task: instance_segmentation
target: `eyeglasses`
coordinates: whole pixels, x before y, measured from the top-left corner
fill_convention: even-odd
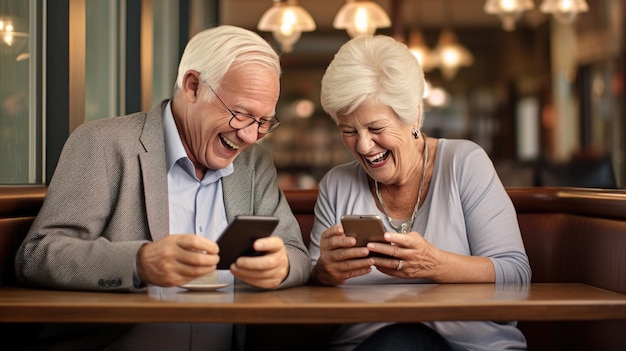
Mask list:
[[[237,130],[246,128],[255,123],[259,124],[258,125],[258,133],[264,134],[273,132],[275,130],[280,126],[280,122],[275,116],[270,119],[264,119],[258,120],[254,117],[250,115],[232,111],[223,101],[217,94],[211,86],[207,84],[209,88],[213,93],[217,99],[222,105],[232,116],[229,122],[230,127]]]

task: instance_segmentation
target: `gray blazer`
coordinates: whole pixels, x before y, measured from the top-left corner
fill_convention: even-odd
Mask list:
[[[58,289],[108,291],[133,291],[133,267],[136,253],[142,244],[162,238],[169,234],[168,189],[162,118],[162,111],[167,101],[163,101],[148,112],[100,120],[81,125],[67,140],[41,209],[17,254],[15,263],[18,282],[25,285]],[[304,284],[310,272],[310,257],[303,243],[300,230],[283,193],[278,187],[276,170],[269,154],[259,146],[253,144],[234,160],[234,173],[223,178],[225,208],[229,223],[237,214],[274,215],[281,220],[274,234],[283,237],[290,262],[290,273],[280,288]]]

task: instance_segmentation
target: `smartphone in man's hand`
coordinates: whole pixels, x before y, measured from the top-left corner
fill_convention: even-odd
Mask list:
[[[220,260],[216,269],[229,269],[231,264],[235,262],[240,256],[259,256],[265,253],[254,251],[253,244],[257,239],[271,235],[279,222],[278,218],[271,216],[241,215],[235,217],[234,221],[230,223],[216,242],[219,247],[219,252]]]

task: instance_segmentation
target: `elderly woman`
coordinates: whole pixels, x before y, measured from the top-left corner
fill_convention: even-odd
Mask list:
[[[321,101],[324,109],[336,122],[345,145],[357,160],[334,168],[321,180],[309,250],[314,263],[310,283],[324,285],[365,284],[473,283],[518,284],[529,283],[531,273],[513,206],[488,156],[478,145],[470,141],[428,138],[420,129],[423,121],[422,99],[424,86],[423,71],[406,46],[387,36],[365,36],[356,38],[343,45],[330,64],[322,80]],[[526,350],[525,338],[513,322],[471,321],[467,322],[435,322],[411,324],[362,324],[342,326],[333,338],[332,345],[335,350]],[[345,235],[339,219],[345,214],[376,214],[383,218],[385,228],[384,243],[372,242],[357,248],[355,238]]]

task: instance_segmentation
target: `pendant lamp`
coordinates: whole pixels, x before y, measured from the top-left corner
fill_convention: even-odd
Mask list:
[[[487,0],[484,6],[484,11],[489,14],[497,15],[501,18],[503,29],[507,31],[513,31],[517,21],[524,12],[534,8],[534,4],[532,0]]]
[[[257,26],[258,30],[272,32],[274,37],[281,45],[282,51],[286,53],[292,52],[294,44],[298,41],[302,32],[306,32],[315,30],[316,26],[315,22],[308,12],[298,4],[298,0],[274,0],[273,6],[266,11],[262,16]]]
[[[585,0],[544,0],[540,6],[541,12],[548,13],[552,14],[559,22],[567,24],[573,22],[576,18],[579,12],[580,13],[589,11],[588,6]]]
[[[333,27],[337,29],[345,29],[352,38],[362,35],[373,35],[377,28],[385,28],[391,26],[391,22],[389,17],[385,11],[374,1],[351,0],[347,0],[345,5],[339,10],[334,19],[333,23]]]
[[[459,43],[452,29],[446,28],[441,32],[437,45],[434,50],[441,70],[445,79],[453,79],[459,68],[463,66],[469,66],[473,64],[473,56],[466,48]]]
[[[427,45],[420,30],[412,30],[409,35],[408,47],[411,52],[416,58],[422,67],[423,70],[427,72],[431,70],[437,66],[437,61],[435,56]]]

